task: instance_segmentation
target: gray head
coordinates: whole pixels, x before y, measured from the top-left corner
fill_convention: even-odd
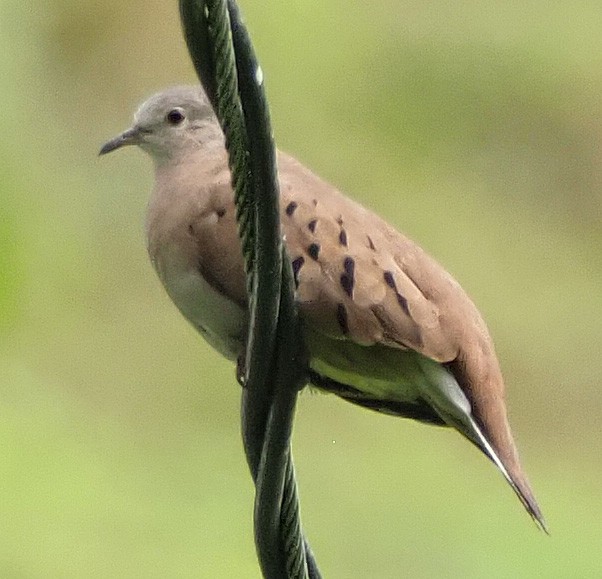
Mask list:
[[[105,154],[127,145],[137,145],[145,151],[157,162],[168,160],[179,154],[216,142],[221,144],[223,137],[212,108],[206,95],[200,86],[175,86],[156,94],[143,103],[135,114],[133,126],[106,143],[100,150],[101,155]]]

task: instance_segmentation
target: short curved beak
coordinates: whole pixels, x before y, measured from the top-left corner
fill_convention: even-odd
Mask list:
[[[140,131],[135,127],[128,129],[116,137],[110,140],[103,145],[99,152],[99,155],[104,155],[124,146],[131,145],[137,145],[140,141]]]

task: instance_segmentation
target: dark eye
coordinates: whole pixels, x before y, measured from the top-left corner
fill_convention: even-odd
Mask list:
[[[167,113],[166,118],[169,123],[173,125],[177,125],[181,123],[185,119],[185,115],[181,109],[173,109]]]

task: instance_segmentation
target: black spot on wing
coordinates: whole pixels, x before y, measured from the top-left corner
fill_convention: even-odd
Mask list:
[[[344,269],[346,273],[352,277],[354,273],[355,263],[352,257],[348,256],[344,258]]]
[[[407,300],[397,289],[393,274],[391,271],[384,271],[383,278],[386,284],[395,292],[398,303],[406,315],[410,316],[410,314]]]
[[[407,316],[410,316],[407,299],[402,295],[398,292],[396,292],[396,295],[398,303],[404,312]]]
[[[343,267],[344,265],[344,273],[341,274],[340,278],[340,282],[343,289],[349,297],[353,297],[353,291],[355,282],[354,277],[355,262],[352,257],[347,256],[344,260]]]
[[[299,283],[298,277],[300,269],[304,265],[305,259],[303,256],[298,257],[292,261],[292,268],[296,287],[298,287]]]
[[[368,246],[372,251],[376,251],[375,245],[374,244],[370,236],[368,234],[367,237]]]
[[[347,235],[345,230],[343,229],[341,229],[339,235],[339,242],[341,246],[347,247],[348,244],[347,239]]]
[[[317,243],[313,243],[308,246],[307,251],[308,255],[314,260],[317,261],[319,256],[320,249],[320,245]]]
[[[220,219],[224,217],[226,213],[226,209],[224,208],[219,208],[216,212],[218,219]]]
[[[384,280],[387,285],[391,288],[395,290],[396,290],[396,285],[393,276],[392,272],[388,271],[384,271]]]
[[[292,216],[298,206],[296,202],[292,201],[287,205],[285,211],[288,217]]]
[[[317,223],[317,219],[312,219],[308,224],[308,228],[311,233],[314,233],[316,228]]]

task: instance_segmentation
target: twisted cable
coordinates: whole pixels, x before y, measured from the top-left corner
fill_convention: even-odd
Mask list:
[[[237,211],[237,219],[246,269],[250,319],[242,403],[243,440],[251,473],[257,488],[255,506],[255,536],[258,555],[264,576],[269,579],[320,579],[320,574],[310,548],[302,533],[296,482],[290,442],[297,392],[304,385],[306,359],[300,341],[290,261],[282,244],[279,223],[277,172],[268,109],[252,44],[234,0],[180,0],[180,11],[183,29],[191,57],[201,81],[211,101],[224,133]]]

